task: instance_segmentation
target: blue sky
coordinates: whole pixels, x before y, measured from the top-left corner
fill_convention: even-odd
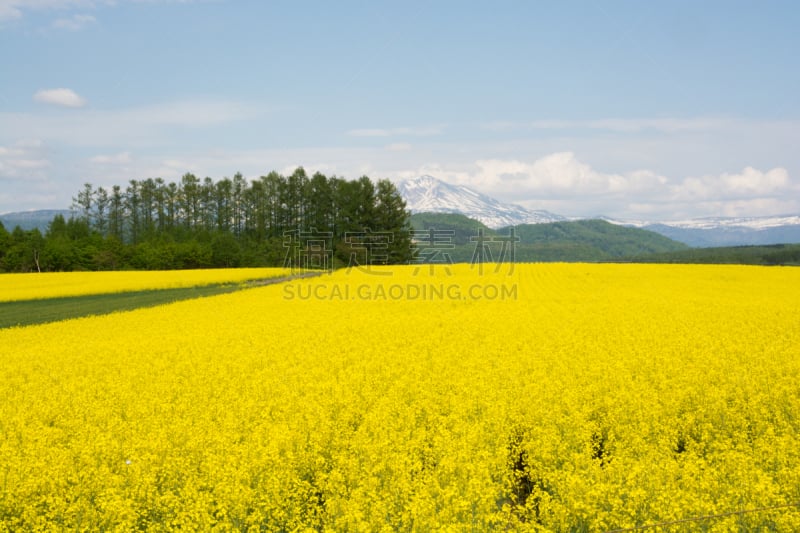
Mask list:
[[[427,174],[529,207],[574,216],[606,215],[629,219],[670,220],[700,216],[800,214],[800,30],[800,7],[793,1],[657,2],[309,2],[122,0],[0,0],[0,211],[66,207],[85,181],[102,187],[155,176],[177,181],[185,171],[218,179],[239,171],[252,179],[273,170],[288,172],[298,165],[347,178],[363,176],[397,180]]]

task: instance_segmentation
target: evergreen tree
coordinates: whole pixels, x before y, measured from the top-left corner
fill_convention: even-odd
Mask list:
[[[391,232],[393,242],[389,243],[388,264],[409,263],[414,257],[414,249],[411,238],[410,214],[406,209],[406,203],[395,186],[391,181],[384,179],[378,181],[376,197],[377,203],[375,217],[377,225],[384,231]]]
[[[382,230],[376,219],[376,191],[374,183],[366,176],[362,176],[356,183],[354,203],[355,213],[355,226],[358,231],[367,231],[376,232]]]
[[[108,231],[108,217],[107,213],[109,205],[109,199],[108,192],[103,187],[99,187],[94,192],[94,204],[95,208],[94,225],[95,229],[103,236],[107,235]]]
[[[155,216],[155,230],[160,234],[166,232],[168,226],[167,217],[167,205],[168,201],[167,196],[168,192],[164,181],[161,177],[154,179],[154,188],[153,192]]]
[[[6,268],[4,258],[6,254],[11,246],[12,241],[11,236],[5,228],[1,220],[0,223],[0,272],[6,271]]]
[[[180,186],[179,199],[181,215],[183,218],[183,225],[188,232],[190,232],[199,226],[200,218],[200,183],[198,178],[191,173],[187,173],[182,177]]]
[[[334,205],[333,192],[330,181],[322,173],[315,173],[307,183],[304,195],[307,200],[307,204],[305,222],[308,229],[313,229],[319,232],[331,232],[334,215]]]
[[[199,193],[200,198],[201,226],[203,230],[209,232],[216,228],[216,213],[217,209],[216,194],[216,185],[210,177],[206,177],[201,185]]]
[[[298,167],[286,181],[286,207],[287,213],[286,228],[290,230],[304,230],[304,221],[306,206],[304,194],[307,189],[308,178],[303,167]]]
[[[139,192],[140,196],[140,219],[141,228],[139,233],[145,239],[149,239],[154,236],[156,229],[155,223],[157,186],[154,179],[149,178],[140,182]]]
[[[230,232],[231,228],[232,218],[233,188],[233,183],[229,178],[225,178],[216,184],[214,192],[216,228],[221,232]]]
[[[266,216],[267,208],[267,203],[265,193],[265,184],[263,178],[253,181],[250,186],[245,192],[245,232],[247,237],[257,243],[263,242],[266,237],[268,220]]]
[[[130,240],[133,244],[137,243],[142,232],[140,212],[141,208],[141,204],[140,185],[138,181],[134,180],[130,180],[124,197],[125,203],[124,205],[129,223],[129,228]]]
[[[93,194],[92,185],[88,183],[85,183],[83,188],[72,200],[72,209],[77,212],[78,216],[91,223],[92,208],[93,202],[92,203]]]
[[[114,185],[111,191],[111,195],[109,200],[108,219],[108,223],[109,235],[122,243],[124,235],[125,201],[123,196],[121,187],[118,185]]]
[[[282,236],[282,232],[280,228],[281,198],[281,191],[283,187],[283,179],[278,173],[273,171],[266,176],[261,178],[261,181],[264,185],[266,199],[265,204],[266,211],[263,215],[267,221],[267,234],[268,238],[280,239]]]
[[[241,173],[237,172],[232,179],[232,193],[231,198],[232,220],[232,229],[234,234],[237,238],[243,233],[244,227],[244,214],[245,206],[244,195],[247,188],[247,183]]]

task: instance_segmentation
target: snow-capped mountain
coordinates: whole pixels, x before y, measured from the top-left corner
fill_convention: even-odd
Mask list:
[[[712,217],[667,223],[673,227],[690,228],[700,228],[704,229],[728,227],[751,228],[749,229],[760,230],[785,226],[800,225],[800,216],[794,215],[786,215],[782,216],[748,217]]]
[[[782,216],[748,217],[707,217],[674,221],[656,222],[625,220],[618,220],[606,217],[598,217],[615,224],[638,227],[645,227],[650,225],[659,224],[682,229],[696,229],[745,228],[756,230],[792,225],[800,225],[800,215],[784,215]]]
[[[518,205],[502,202],[464,186],[451,185],[429,175],[403,181],[396,187],[407,203],[407,208],[414,213],[420,212],[459,213],[481,222],[491,228],[499,228],[514,225],[530,223],[542,223],[566,220],[565,217],[542,210],[529,210]]]
[[[600,217],[611,223],[650,230],[691,246],[722,246],[779,244],[800,242],[800,215],[785,215],[783,216],[748,217],[709,217],[684,220],[660,222],[622,220]]]

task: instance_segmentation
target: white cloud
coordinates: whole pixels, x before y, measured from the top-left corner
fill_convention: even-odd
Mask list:
[[[86,103],[85,99],[81,97],[71,89],[65,88],[58,88],[52,89],[41,90],[35,93],[33,97],[34,101],[73,108],[83,107]]]
[[[478,160],[474,163],[478,170],[470,174],[465,184],[485,189],[490,188],[510,196],[526,195],[531,196],[569,197],[580,195],[616,195],[661,189],[666,185],[666,178],[648,170],[639,170],[625,174],[601,172],[578,160],[572,152],[559,152],[542,157],[531,162],[498,159]]]
[[[103,1],[81,0],[0,0],[0,21],[7,20],[20,19],[25,11],[60,10],[79,8],[88,8],[93,7],[99,4],[114,4],[112,0]]]
[[[774,168],[766,172],[760,171],[751,167],[746,167],[740,173],[734,174],[724,173],[720,175],[708,175],[700,177],[687,177],[674,189],[675,197],[685,200],[733,199],[750,199],[756,197],[760,198],[778,195],[788,192],[792,189],[792,184],[787,171],[783,168]]]
[[[615,133],[638,133],[650,131],[664,133],[699,132],[713,131],[736,126],[737,121],[731,119],[714,117],[694,117],[692,118],[636,118],[630,119],[612,118],[593,120],[571,120],[547,119],[528,122],[496,121],[483,124],[483,129],[493,131],[534,130],[588,130],[605,131]]]
[[[130,123],[191,127],[206,126],[254,118],[264,110],[247,104],[231,101],[190,99],[171,103],[151,105],[131,110],[124,110],[113,114],[120,120]]]
[[[114,6],[125,2],[125,0],[0,0],[0,22],[21,19],[27,11],[65,11],[73,9],[89,10],[102,6]],[[95,21],[91,15],[77,15],[72,17],[58,19],[51,25],[55,28],[73,30],[81,29],[86,25]],[[170,3],[187,4],[193,3],[194,0],[126,0],[132,3],[166,4]]]
[[[41,142],[37,140],[22,140],[10,145],[0,147],[0,181],[40,180],[46,177],[45,170],[52,166],[45,154]]]
[[[408,143],[391,143],[384,148],[389,151],[395,151],[397,152],[408,151],[412,149],[412,145]]]
[[[110,1],[82,0],[1,0],[3,4],[13,6],[21,9],[36,10],[53,10],[66,9],[80,7],[88,7],[100,4],[114,3]]]
[[[62,142],[74,147],[110,147],[114,149],[148,146],[160,147],[166,142],[176,142],[175,128],[195,131],[207,127],[218,126],[239,121],[258,120],[270,111],[267,107],[257,104],[217,100],[190,99],[180,101],[122,109],[76,109],[68,114],[0,112],[0,139],[14,135],[21,136],[43,138],[50,142]]]
[[[52,24],[53,27],[57,29],[62,29],[72,31],[78,31],[83,29],[87,26],[96,22],[96,18],[91,15],[81,14],[77,14],[67,18],[56,19]]]
[[[101,165],[129,164],[132,160],[130,153],[126,151],[115,154],[107,155],[96,155],[88,159],[91,164]]]
[[[22,17],[22,12],[11,2],[0,0],[0,22],[5,21],[18,19]]]
[[[380,137],[403,136],[429,136],[442,135],[444,128],[443,126],[428,126],[426,127],[418,127],[414,128],[408,127],[391,128],[355,129],[347,132],[348,136],[361,137]]]
[[[689,118],[688,119],[674,118],[614,119],[609,119],[578,121],[534,121],[529,125],[534,129],[584,129],[603,130],[622,133],[639,132],[649,130],[670,133],[690,131],[705,131],[719,129],[730,125],[730,120],[715,118]]]

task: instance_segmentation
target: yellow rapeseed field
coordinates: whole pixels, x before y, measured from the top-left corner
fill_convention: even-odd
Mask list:
[[[224,283],[232,283],[290,275],[291,270],[280,268],[229,268],[224,269],[173,270],[169,271],[123,271],[4,274],[0,275],[0,302],[40,299],[158,289],[182,288]]]
[[[0,331],[0,531],[186,530],[249,531],[598,531],[715,515],[677,526],[681,531],[800,530],[800,426],[800,269],[732,266],[537,264],[495,267],[390,267],[348,271],[141,310]]]

